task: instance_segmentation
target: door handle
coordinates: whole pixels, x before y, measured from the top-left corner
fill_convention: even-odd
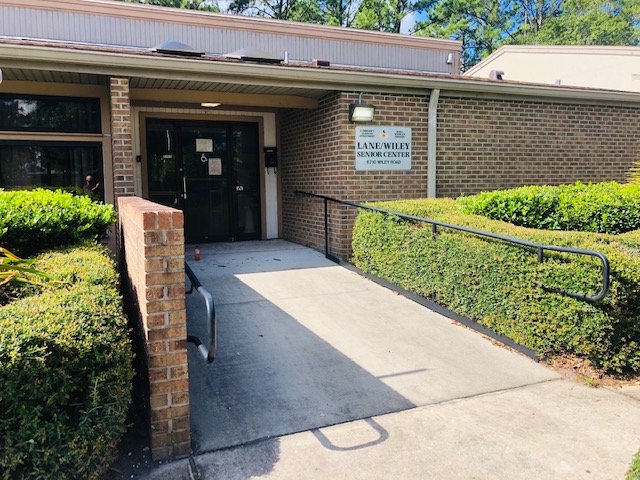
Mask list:
[[[183,174],[183,199],[186,199],[187,197],[187,187],[186,178]]]

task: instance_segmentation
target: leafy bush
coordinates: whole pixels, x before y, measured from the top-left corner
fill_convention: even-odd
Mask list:
[[[36,190],[62,191],[78,196],[83,195],[87,195],[83,188],[79,186],[67,186],[63,187],[57,186],[23,186],[11,190],[33,191]]]
[[[481,193],[471,197],[461,197],[460,201],[466,213],[482,215],[495,220],[501,220],[525,227],[554,230],[573,230],[616,234],[631,231],[640,228],[640,184],[632,185],[620,185],[614,182],[584,185],[579,182],[571,185],[551,186],[532,186]]]
[[[615,372],[640,371],[640,235],[638,231],[616,236],[588,233],[532,230],[461,213],[456,202],[449,200],[417,200],[412,201],[376,203],[378,207],[542,243],[603,251],[611,263],[611,288],[604,300],[594,304],[549,291],[546,287],[593,295],[600,289],[601,269],[597,258],[546,252],[544,263],[538,264],[535,250],[444,228],[434,237],[430,225],[402,221],[398,217],[372,212],[361,212],[356,221],[353,237],[353,261],[359,267],[483,324],[544,356],[548,356],[570,352],[588,358],[598,367]]]
[[[640,480],[640,451],[639,451],[634,458],[634,459],[627,476],[627,480]]]
[[[63,187],[57,186],[25,186],[17,188],[11,190],[15,190],[30,191],[39,190],[62,191],[71,194],[75,196],[86,196],[97,202],[102,202],[101,196],[98,192],[92,191],[85,191],[84,187],[76,186],[67,186]]]
[[[114,223],[116,216],[113,206],[91,201],[89,196],[76,196],[66,192],[38,189],[31,191],[0,191],[0,244],[20,255],[29,255],[47,248],[76,243],[84,239],[96,238]]]
[[[0,441],[0,479],[96,479],[104,472],[112,458],[115,444],[124,431],[132,376],[131,353],[114,264],[104,249],[94,245],[47,253],[37,258],[34,266],[51,274],[56,279],[70,284],[56,289],[43,289],[0,308]]]

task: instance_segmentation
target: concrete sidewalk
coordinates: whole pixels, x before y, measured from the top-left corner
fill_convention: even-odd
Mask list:
[[[201,246],[201,262],[192,262],[187,248],[187,260],[203,285],[215,295],[219,319],[219,358],[209,367],[190,351],[190,385],[195,471],[204,479],[338,479],[513,478],[622,479],[640,443],[640,386],[620,390],[594,389],[564,380],[554,371],[503,348],[437,314],[328,261],[315,251],[280,241]],[[189,478],[187,459],[147,470],[139,478]],[[205,334],[198,326],[202,305],[193,295],[188,299],[189,334]]]
[[[605,389],[592,389],[558,380],[550,382],[467,398],[264,441],[256,444],[201,455],[195,459],[201,478],[236,480],[254,478],[285,479],[462,479],[611,479],[622,480],[639,445],[640,403]]]

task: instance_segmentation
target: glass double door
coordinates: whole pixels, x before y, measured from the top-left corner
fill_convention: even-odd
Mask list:
[[[184,210],[186,242],[252,240],[261,238],[261,212],[259,180],[259,150],[258,123],[186,121],[155,119],[148,119],[146,129],[147,153],[148,191],[150,201]]]

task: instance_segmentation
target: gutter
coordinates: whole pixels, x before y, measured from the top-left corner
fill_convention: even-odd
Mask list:
[[[640,105],[640,93],[562,87],[558,86],[508,83],[503,81],[483,81],[469,78],[441,76],[411,75],[388,72],[281,66],[184,58],[164,57],[146,52],[139,54],[13,44],[0,44],[0,59],[4,68],[41,69],[103,75],[200,81],[222,83],[340,91],[362,89],[384,92],[426,94],[435,89],[459,92],[540,97],[551,99],[616,102]]]

